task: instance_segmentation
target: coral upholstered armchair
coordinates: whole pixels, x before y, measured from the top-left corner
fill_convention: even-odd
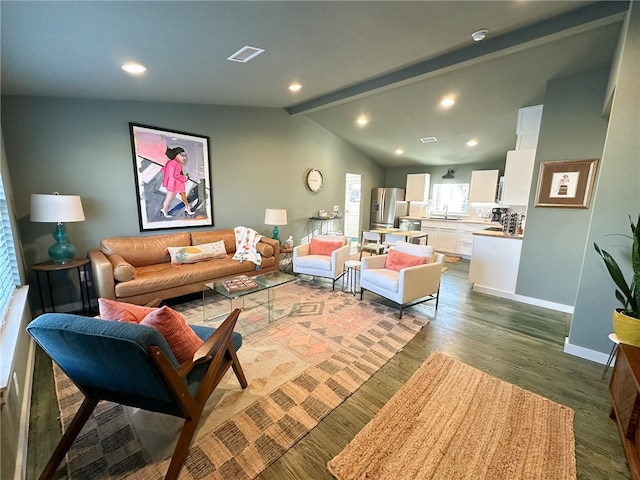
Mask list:
[[[394,248],[386,254],[362,258],[361,268],[361,300],[365,290],[371,291],[400,305],[400,318],[402,318],[403,308],[434,299],[436,300],[436,310],[438,306],[440,284],[444,255],[435,253],[432,246],[428,246],[411,244],[403,241],[397,241]]]
[[[350,239],[344,236],[338,236],[318,235],[311,239],[310,243],[301,245],[294,247],[293,256],[293,269],[294,273],[298,273],[329,278],[334,282],[332,288],[335,288],[335,282],[344,274],[344,262],[349,259],[350,253]]]
[[[45,313],[28,324],[27,330],[40,346],[77,386],[85,397],[82,405],[64,434],[41,475],[41,479],[52,479],[57,468],[100,400],[104,400],[184,418],[184,423],[165,478],[176,479],[182,467],[206,402],[228,369],[232,367],[243,389],[248,385],[235,352],[243,344],[241,335],[232,331],[241,310],[235,309],[217,329],[201,326],[188,326],[200,339],[201,345],[190,358],[180,364],[174,355],[172,349],[158,329],[134,322],[108,320],[61,313]]]

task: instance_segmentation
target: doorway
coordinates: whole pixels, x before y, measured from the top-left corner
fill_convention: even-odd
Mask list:
[[[345,197],[344,220],[344,234],[352,239],[352,244],[359,242],[360,222],[361,198],[361,175],[357,174],[347,173],[345,179]]]

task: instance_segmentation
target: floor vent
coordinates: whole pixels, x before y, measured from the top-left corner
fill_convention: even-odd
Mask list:
[[[420,141],[423,143],[430,143],[437,142],[437,138],[433,136],[429,137],[424,137],[420,138]]]
[[[238,62],[245,63],[254,58],[266,50],[250,46],[244,46],[239,50],[226,59],[228,60]]]

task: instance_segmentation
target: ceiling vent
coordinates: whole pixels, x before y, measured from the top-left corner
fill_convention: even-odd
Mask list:
[[[254,58],[266,50],[255,47],[249,46],[244,46],[239,50],[226,59],[235,62],[245,63]]]
[[[424,137],[420,138],[420,141],[423,143],[430,143],[437,142],[437,138],[433,136],[429,137]]]

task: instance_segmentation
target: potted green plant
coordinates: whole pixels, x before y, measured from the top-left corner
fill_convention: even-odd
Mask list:
[[[613,329],[620,342],[640,346],[640,214],[637,223],[633,223],[630,215],[629,219],[632,236],[620,234],[632,239],[631,255],[632,277],[628,284],[617,262],[607,251],[603,250],[594,242],[594,248],[602,258],[611,277],[617,287],[615,294],[616,298],[623,306],[614,310],[613,315]]]

